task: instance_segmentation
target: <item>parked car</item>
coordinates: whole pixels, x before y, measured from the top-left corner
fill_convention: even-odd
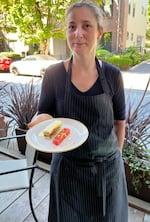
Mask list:
[[[47,67],[53,64],[60,62],[60,60],[58,60],[52,56],[46,55],[39,54],[35,55],[31,55],[27,56],[21,60],[19,61],[12,62],[10,66],[10,72],[16,75],[28,75],[39,76],[43,76],[45,71]]]
[[[10,65],[13,61],[12,59],[5,56],[4,55],[0,55],[0,70],[3,71],[9,71]]]

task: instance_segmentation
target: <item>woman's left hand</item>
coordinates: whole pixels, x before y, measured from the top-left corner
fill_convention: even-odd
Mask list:
[[[40,114],[34,117],[32,121],[29,123],[28,124],[29,129],[30,128],[39,123],[43,121],[48,120],[52,118],[54,118],[50,115],[45,113],[41,113],[43,114]]]

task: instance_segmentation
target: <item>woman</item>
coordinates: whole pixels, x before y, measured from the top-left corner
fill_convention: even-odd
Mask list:
[[[72,58],[48,68],[43,79],[42,89],[39,106],[39,115],[28,125],[31,127],[41,121],[54,117],[65,117],[77,119],[82,122],[88,127],[89,133],[89,137],[87,141],[77,149],[64,153],[55,154],[52,161],[51,168],[50,197],[49,217],[48,222],[55,222],[127,222],[128,215],[127,211],[128,207],[126,183],[121,153],[124,139],[125,125],[125,104],[123,84],[121,75],[119,69],[107,63],[98,61],[95,57],[97,43],[101,38],[103,31],[101,23],[102,19],[100,10],[95,4],[86,1],[76,3],[71,6],[67,13],[67,29],[66,33],[67,37],[68,45],[73,54]]]

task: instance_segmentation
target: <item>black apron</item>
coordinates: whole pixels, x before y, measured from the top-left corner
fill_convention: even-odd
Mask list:
[[[77,149],[65,153],[55,154],[52,161],[51,168],[50,200],[49,218],[49,222],[117,222],[128,222],[128,205],[126,184],[123,163],[118,146],[117,139],[114,130],[114,124],[112,102],[108,85],[101,67],[98,60],[96,58],[96,63],[100,81],[103,89],[103,93],[99,95],[89,96],[80,96],[71,91],[71,70],[72,60],[71,60],[66,79],[66,85],[64,103],[64,117],[77,119],[85,124],[89,130],[89,137],[87,141]]]

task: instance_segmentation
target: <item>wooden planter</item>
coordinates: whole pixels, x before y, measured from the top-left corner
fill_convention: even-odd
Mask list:
[[[18,146],[18,148],[21,154],[25,155],[26,147],[26,142],[25,137],[19,137],[21,138],[17,138]],[[38,160],[39,160],[46,163],[50,164],[52,156],[51,154],[42,152],[39,152],[38,156]],[[20,129],[16,129],[16,135],[18,135],[25,134],[26,132],[26,130]]]
[[[136,192],[134,187],[132,183],[132,175],[130,171],[130,167],[125,163],[124,166],[125,164],[125,169],[127,184],[128,190],[128,194],[137,198],[143,200],[147,202],[150,202],[150,188],[148,188],[148,185],[147,185],[143,182],[141,189],[140,188],[139,193]],[[140,175],[140,172],[139,173]]]

